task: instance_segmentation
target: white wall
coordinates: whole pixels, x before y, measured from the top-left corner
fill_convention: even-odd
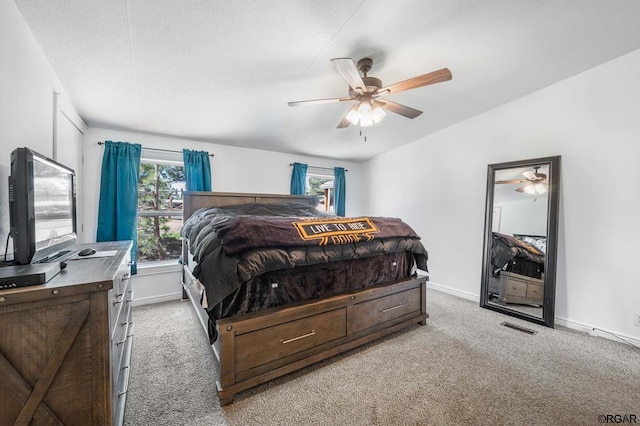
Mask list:
[[[548,197],[543,197],[539,198],[534,202],[532,197],[526,200],[499,202],[494,200],[494,207],[501,207],[501,214],[498,232],[509,235],[519,234],[534,235],[539,236],[547,234],[547,221]]]
[[[640,337],[640,328],[633,325],[633,312],[640,312],[640,276],[637,272],[637,242],[640,238],[639,212],[640,164],[640,50],[487,112],[364,163],[362,181],[371,183],[362,194],[362,208],[379,214],[401,216],[422,236],[430,255],[429,267],[431,280],[459,294],[478,298],[480,289],[487,164],[557,155],[562,155],[556,318],[569,325],[595,327],[635,338]]]
[[[290,164],[294,162],[301,162],[320,167],[344,167],[349,170],[346,174],[347,197],[346,202],[346,215],[360,215],[360,164],[313,157],[242,148],[162,136],[97,128],[89,128],[85,136],[85,167],[87,171],[85,182],[86,203],[85,208],[85,237],[90,241],[95,241],[100,183],[100,169],[104,147],[96,143],[107,140],[140,143],[143,147],[176,150],[180,151],[184,148],[207,151],[216,155],[210,159],[212,171],[212,190],[224,192],[242,192],[284,194],[289,193],[292,168]],[[174,298],[181,293],[178,267],[145,268],[142,263],[132,283],[138,303],[164,300]]]
[[[4,256],[4,244],[9,231],[9,217],[7,180],[10,173],[10,154],[17,147],[28,147],[44,155],[55,159],[54,142],[54,123],[63,112],[80,128],[83,124],[71,106],[58,79],[52,69],[49,62],[27,26],[13,1],[0,1],[0,174],[0,239],[2,248],[0,252]],[[78,177],[82,180],[82,170],[76,170]],[[57,104],[55,92],[60,93]],[[12,252],[11,244],[8,251]]]

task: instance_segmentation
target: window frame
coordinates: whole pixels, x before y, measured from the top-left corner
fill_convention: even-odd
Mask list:
[[[335,175],[329,171],[325,172],[315,169],[311,171],[308,171],[306,175],[305,188],[305,195],[316,195],[318,194],[313,194],[310,192],[309,177],[326,178],[328,182],[331,180],[335,181]],[[335,213],[335,206],[329,202],[328,205],[325,200],[325,203],[320,203],[318,207],[322,207],[325,212]],[[333,187],[329,189],[328,194],[325,193],[325,197],[328,195],[329,199],[330,199],[334,189]]]
[[[138,226],[139,226],[138,218],[143,217],[174,217],[182,219],[183,213],[182,208],[177,209],[155,210],[139,210],[139,203],[136,212],[136,233],[139,232]],[[168,265],[177,264],[182,254],[180,250],[180,254],[170,259],[154,260],[141,260],[138,256],[138,268],[141,269],[157,267]],[[140,159],[140,164],[152,164],[183,166],[184,169],[184,162],[181,160],[177,160],[148,156]],[[138,185],[138,191],[141,189]]]

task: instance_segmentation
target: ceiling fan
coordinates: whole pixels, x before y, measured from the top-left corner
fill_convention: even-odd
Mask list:
[[[525,192],[531,194],[542,194],[547,192],[548,183],[546,174],[537,172],[541,166],[533,166],[534,171],[528,170],[521,173],[526,178],[522,180],[502,180],[494,182],[497,184],[523,184],[515,190],[518,192]]]
[[[364,127],[377,123],[386,115],[387,110],[411,119],[418,117],[423,112],[380,97],[412,89],[450,80],[453,78],[449,69],[445,68],[415,77],[383,87],[381,80],[367,75],[373,64],[372,58],[364,58],[357,62],[357,66],[351,58],[336,58],[330,60],[341,75],[347,82],[349,86],[349,97],[341,97],[287,102],[289,106],[294,106],[353,101],[357,102],[340,122],[336,128],[345,128],[352,124]]]

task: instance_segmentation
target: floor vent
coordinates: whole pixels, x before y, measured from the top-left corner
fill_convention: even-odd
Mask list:
[[[533,330],[522,327],[512,323],[506,322],[504,322],[500,324],[502,325],[509,328],[526,333],[530,335],[534,335],[538,332]]]

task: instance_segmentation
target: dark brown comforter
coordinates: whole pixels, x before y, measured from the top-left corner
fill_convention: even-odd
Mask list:
[[[496,277],[501,270],[508,271],[536,278],[540,278],[544,270],[544,253],[534,246],[509,235],[493,232],[492,239],[491,262],[493,266],[493,273]]]
[[[332,270],[336,268],[322,268],[337,262],[393,255],[409,256],[417,268],[427,271],[427,252],[419,238],[410,227],[398,219],[390,218],[342,218],[325,214],[310,206],[301,204],[246,204],[248,205],[201,209],[194,214],[185,222],[181,235],[188,240],[191,253],[197,264],[193,271],[194,276],[205,286],[208,305],[210,309],[236,294],[251,281],[253,290],[263,274],[277,275],[281,271],[291,271],[316,270],[320,274],[323,269]],[[270,278],[262,283],[266,287],[273,284]],[[357,281],[358,277],[354,275],[347,281]]]

